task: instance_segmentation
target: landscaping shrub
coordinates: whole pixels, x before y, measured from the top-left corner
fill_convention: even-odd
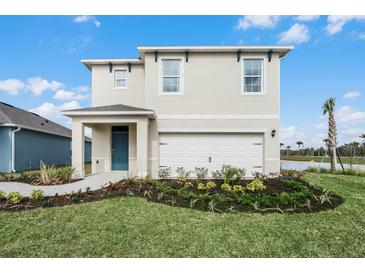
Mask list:
[[[263,181],[261,179],[257,178],[256,178],[248,184],[246,188],[249,190],[253,192],[256,191],[261,191],[266,189],[266,186],[265,186]]]
[[[36,201],[40,201],[44,199],[44,191],[40,189],[34,189],[31,194],[31,198],[30,196],[31,199]]]
[[[6,193],[4,191],[0,190],[0,201],[4,199],[6,197]]]
[[[206,183],[206,189],[209,190],[215,189],[217,185],[216,184],[214,181],[210,181]]]
[[[222,177],[224,181],[224,184],[228,184],[236,180],[237,180],[241,179],[242,173],[245,170],[240,170],[237,168],[232,167],[229,165],[223,165],[223,166],[220,172]]]
[[[191,174],[191,172],[190,170],[186,170],[182,167],[178,167],[176,170],[176,172],[178,176],[177,178],[177,182],[183,185],[192,186],[192,184],[188,179]]]
[[[22,201],[22,197],[23,198],[19,192],[9,192],[7,198],[8,203],[13,204],[18,204]]]
[[[40,170],[36,173],[36,177],[33,182],[36,184],[42,184],[46,185],[53,184],[60,184],[61,182],[60,178],[57,176],[59,175],[57,170],[56,167],[52,166],[49,166],[45,165],[41,160],[40,166]]]
[[[158,175],[160,179],[169,179],[167,178],[171,177],[171,173],[172,173],[171,167],[161,167],[159,170]]]
[[[221,186],[221,188],[223,191],[230,192],[232,191],[232,186],[228,183],[223,183]]]
[[[309,167],[305,170],[308,172],[316,172],[314,173],[318,172],[318,168],[316,167]]]
[[[197,181],[200,182],[204,181],[204,180],[208,174],[208,169],[204,167],[195,167],[194,172],[197,177]]]
[[[233,192],[240,193],[241,193],[245,190],[243,190],[243,186],[239,185],[234,185],[233,188]]]
[[[216,170],[212,172],[212,178],[215,180],[219,180],[223,179],[222,173],[218,170]]]
[[[74,169],[71,165],[66,165],[68,166],[60,167],[56,168],[56,175],[61,182],[62,183],[70,183],[72,180],[73,175],[75,171],[75,167]]]
[[[281,171],[281,175],[285,177],[291,177],[297,179],[301,178],[305,173],[302,171],[297,170],[293,169],[282,169]]]
[[[203,183],[198,183],[197,185],[197,189],[200,190],[205,190],[206,189],[206,185]]]

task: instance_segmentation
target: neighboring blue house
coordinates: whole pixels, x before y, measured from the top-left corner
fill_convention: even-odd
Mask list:
[[[4,172],[19,171],[33,169],[38,169],[41,161],[48,165],[63,165],[71,163],[71,143],[72,131],[69,129],[42,117],[34,113],[23,110],[2,102],[0,102],[0,172]],[[85,162],[91,162],[91,139],[85,136]]]

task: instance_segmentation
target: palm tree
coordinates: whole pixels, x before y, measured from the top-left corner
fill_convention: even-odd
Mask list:
[[[328,115],[328,141],[329,151],[331,159],[331,171],[335,171],[337,163],[336,142],[336,134],[337,136],[336,129],[336,124],[334,116],[335,98],[331,97],[324,103],[324,104],[322,108],[323,110],[323,115],[329,114]]]
[[[289,151],[291,147],[292,146],[287,145],[289,146],[286,146],[287,152],[287,156],[289,156]]]
[[[298,155],[300,155],[300,148],[303,144],[303,142],[302,141],[299,141],[295,143],[298,145]]]

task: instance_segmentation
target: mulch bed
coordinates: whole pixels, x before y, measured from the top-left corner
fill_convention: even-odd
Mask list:
[[[166,204],[172,206],[190,208],[197,210],[209,211],[213,211],[217,213],[230,212],[253,212],[268,213],[272,212],[291,213],[304,212],[309,213],[332,209],[342,203],[343,199],[332,192],[330,202],[321,203],[318,197],[324,193],[322,189],[311,185],[302,180],[298,180],[302,185],[309,189],[312,194],[310,198],[310,208],[304,205],[305,201],[298,201],[294,204],[284,204],[267,207],[261,205],[245,204],[241,204],[236,201],[224,202],[216,202],[211,199],[197,199],[194,203],[193,199],[188,199],[179,195],[178,190],[184,187],[175,180],[164,180],[165,184],[171,188],[175,193],[162,193],[163,191],[157,189],[153,183],[140,183],[136,181],[123,180],[115,183],[110,182],[108,186],[102,189],[94,191],[78,192],[65,195],[57,195],[53,197],[46,197],[40,201],[36,201],[29,198],[23,198],[21,203],[15,205],[7,203],[5,198],[0,203],[0,211],[17,211],[28,210],[43,207],[55,207],[97,201],[109,198],[124,196],[145,198],[149,201]],[[245,192],[254,198],[265,196],[270,198],[283,192],[294,193],[298,191],[289,185],[284,183],[279,179],[265,179],[266,190],[252,193]],[[194,186],[188,189],[193,193],[198,194],[207,194],[207,190],[198,190],[194,182]],[[217,186],[217,189],[208,193],[211,195],[227,195]],[[244,186],[250,181],[241,181],[240,184]],[[215,181],[219,187],[222,182]]]

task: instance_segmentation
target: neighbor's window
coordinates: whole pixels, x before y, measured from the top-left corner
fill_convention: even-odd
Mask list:
[[[244,88],[243,92],[248,93],[254,93],[263,92],[263,60],[261,59],[244,59],[243,63],[244,79],[243,78],[244,84]]]
[[[115,88],[126,88],[127,86],[127,81],[126,77],[127,73],[126,70],[115,70]]]
[[[164,93],[168,93],[181,92],[181,60],[179,59],[163,59],[161,60],[162,64],[162,90]]]

